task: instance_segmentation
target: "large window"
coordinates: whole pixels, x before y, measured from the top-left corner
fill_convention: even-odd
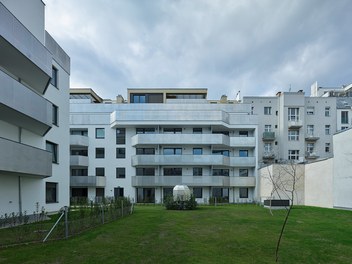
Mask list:
[[[125,178],[125,168],[123,167],[120,167],[116,168],[116,178]]]
[[[239,131],[239,136],[242,137],[248,137],[248,131]]]
[[[229,157],[229,150],[213,150],[212,153],[214,155],[221,155]]]
[[[164,168],[163,171],[163,175],[166,176],[182,176],[182,168]]]
[[[264,107],[264,115],[271,115],[271,109],[273,108],[269,107]]]
[[[346,124],[350,123],[348,121],[348,111],[341,111],[341,124]]]
[[[193,134],[202,134],[202,128],[193,128]]]
[[[163,154],[166,155],[182,155],[182,148],[164,148],[163,150]]]
[[[239,198],[248,198],[248,188],[239,188]]]
[[[289,130],[288,133],[288,140],[291,141],[298,141],[299,139],[299,131],[297,130]]]
[[[266,132],[271,132],[272,130],[272,126],[270,125],[265,125],[264,130]]]
[[[46,150],[52,153],[52,162],[54,163],[58,163],[58,145],[54,143],[47,141],[46,142]]]
[[[299,108],[288,108],[288,121],[298,121],[299,119]]]
[[[97,159],[100,158],[98,159],[103,158],[105,158],[105,149],[103,148],[96,148],[96,152],[95,150],[96,154],[95,152],[96,155],[95,155]]]
[[[201,167],[194,167],[193,170],[193,176],[202,176],[202,172],[203,172]]]
[[[137,148],[136,150],[136,154],[139,155],[155,155],[155,149],[153,148]]]
[[[116,187],[115,189],[114,187],[114,197],[116,198],[120,197],[124,197],[124,188],[120,187]]]
[[[54,182],[46,182],[46,203],[57,203],[58,201],[57,193],[58,189],[58,184]]]
[[[248,177],[248,169],[239,169],[239,177]]]
[[[50,82],[54,87],[58,88],[58,70],[54,67],[52,67],[52,74]]]
[[[299,150],[288,150],[288,160],[298,160],[299,158]]]
[[[126,142],[126,132],[125,128],[117,128],[116,131],[116,144],[125,144]]]
[[[131,100],[132,98],[132,102],[130,103],[146,103],[146,95],[144,94],[133,94]]]
[[[144,168],[136,168],[136,175],[139,176],[155,176],[155,168],[150,168],[146,167]]]
[[[264,152],[268,154],[272,152],[272,143],[265,143],[264,146]]]
[[[125,148],[116,148],[116,158],[119,159],[124,159],[126,155],[125,154]]]
[[[71,169],[71,176],[87,176],[88,174],[88,169]]]
[[[98,139],[104,139],[105,137],[105,129],[103,128],[96,128],[95,131],[95,138]]]
[[[59,114],[58,106],[57,106],[53,104],[52,107],[52,124],[56,125],[57,126],[58,126],[58,122]]]
[[[202,155],[203,153],[203,149],[201,148],[193,148],[193,155]]]
[[[71,135],[75,135],[88,136],[88,130],[86,129],[71,129],[70,132]]]
[[[239,150],[239,157],[248,157],[248,150]]]
[[[193,196],[196,198],[200,198],[204,197],[202,195],[202,188],[200,187],[193,187]]]
[[[96,170],[96,172],[95,176],[105,176],[105,168],[103,167],[98,167],[94,170]]]
[[[314,151],[314,143],[307,143],[306,150],[308,153],[312,154]]]
[[[182,132],[182,128],[163,128],[163,132],[167,134],[181,134]]]
[[[211,175],[216,176],[229,176],[229,169],[213,169],[213,174]]]
[[[136,134],[150,134],[155,133],[155,128],[136,128]]]

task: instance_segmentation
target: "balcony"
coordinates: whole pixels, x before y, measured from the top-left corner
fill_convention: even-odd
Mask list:
[[[233,147],[255,147],[256,145],[256,141],[255,137],[230,137],[230,146]]]
[[[289,120],[288,123],[288,128],[291,129],[298,129],[302,127],[303,125],[303,121],[301,120],[295,119],[297,120]]]
[[[219,155],[133,155],[132,158],[132,166],[163,166],[168,165],[173,166],[185,166],[189,165],[206,166],[211,166],[209,165],[218,166],[222,166],[245,167],[253,167],[256,165],[255,161],[255,157],[230,157]]]
[[[70,187],[105,187],[106,185],[106,178],[103,176],[70,176]]]
[[[167,187],[183,184],[190,186],[229,186],[230,181],[228,176],[132,176],[132,187],[151,187],[158,186],[163,187],[169,186]]]
[[[230,177],[230,186],[233,187],[255,187],[256,185],[256,178],[253,176],[249,176],[251,177]]]
[[[19,21],[6,8],[1,2],[0,4],[0,66],[2,67],[25,82],[39,93],[43,95],[50,80],[52,72],[52,57],[50,53],[42,43]]]
[[[48,177],[52,175],[52,154],[48,151],[37,148],[2,138],[0,138],[0,149],[3,151],[0,151],[0,170],[1,174],[18,176],[22,176],[41,177],[41,178]]]
[[[19,127],[24,128],[36,134],[43,136],[52,126],[52,104],[44,98],[26,87],[9,76],[0,70],[0,119]]]
[[[89,145],[89,138],[87,136],[79,135],[70,135],[70,145],[74,147],[79,147],[83,146],[84,147],[88,147]]]
[[[87,167],[88,167],[89,163],[89,159],[88,156],[75,155],[71,155],[70,158],[70,166]]]
[[[315,152],[307,152],[309,151],[305,152],[305,158],[308,159],[315,159],[319,158],[319,155]]]
[[[262,140],[265,141],[274,141],[275,139],[275,132],[263,132]]]
[[[275,153],[272,151],[268,151],[270,152],[264,152],[262,157],[264,158],[262,159],[274,159],[275,157]]]
[[[306,134],[305,139],[307,141],[317,141],[319,138],[319,136],[315,134]]]

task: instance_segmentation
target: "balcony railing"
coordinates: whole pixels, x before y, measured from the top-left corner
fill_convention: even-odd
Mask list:
[[[70,135],[70,145],[73,146],[81,146],[88,147],[89,145],[89,138],[87,136],[79,135]]]
[[[267,151],[263,153],[263,159],[274,159],[275,157],[275,153],[272,151]]]
[[[34,89],[42,95],[45,91],[50,80],[52,72],[52,57],[50,53],[46,48],[2,3],[0,3],[0,59],[0,66],[4,68],[9,72],[20,78]]]
[[[298,119],[291,119],[293,120],[289,120],[288,123],[288,128],[291,129],[297,129],[302,127],[303,125],[303,121]]]
[[[263,132],[262,140],[265,141],[271,141],[275,140],[275,132]]]
[[[305,136],[305,140],[308,141],[316,141],[320,138],[319,137],[318,135],[313,133],[313,135],[311,132],[310,134],[306,134]]]
[[[306,151],[305,154],[306,159],[315,159],[319,158],[319,156],[316,152],[312,152]]]
[[[70,158],[70,166],[72,166],[87,167],[89,164],[89,160],[88,156],[76,155],[71,155]]]
[[[105,187],[106,185],[106,178],[103,176],[70,176],[70,187]]]
[[[0,170],[4,175],[24,176],[47,177],[52,176],[52,154],[45,150],[26,145],[6,139],[0,137]]]
[[[151,165],[155,166],[162,165],[171,165],[182,166],[191,165],[218,166],[248,167],[252,167],[256,165],[256,161],[255,157],[230,157],[219,155],[133,155],[132,158],[132,166],[146,166]]]

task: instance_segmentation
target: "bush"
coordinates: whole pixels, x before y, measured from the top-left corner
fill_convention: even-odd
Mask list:
[[[195,210],[197,206],[197,203],[194,196],[192,194],[189,199],[184,201],[179,200],[181,199],[174,200],[173,197],[174,196],[169,196],[165,197],[164,202],[164,204],[167,210]]]

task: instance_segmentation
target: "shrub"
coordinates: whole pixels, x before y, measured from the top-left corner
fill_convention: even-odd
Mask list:
[[[175,200],[174,201],[173,196],[168,196],[164,198],[164,204],[167,210],[192,210],[196,209],[197,205],[197,203],[194,196],[192,195],[191,194],[190,198],[184,201],[183,201],[179,199]]]

